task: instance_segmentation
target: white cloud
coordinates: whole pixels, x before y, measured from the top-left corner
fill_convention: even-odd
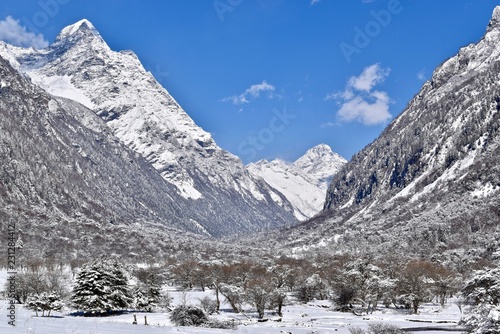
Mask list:
[[[41,49],[47,47],[49,44],[44,38],[42,34],[35,34],[26,30],[26,28],[21,25],[19,21],[15,19],[11,16],[7,16],[5,19],[0,21],[0,39],[8,43],[16,46],[25,47],[33,47],[37,49]]]
[[[320,2],[320,0],[311,0],[311,3],[309,4],[314,5]]]
[[[269,92],[269,98],[273,98],[273,92],[275,91],[275,87],[264,80],[262,83],[252,85],[241,94],[228,97],[223,99],[223,101],[230,101],[234,104],[239,104],[250,103],[249,98],[256,98],[260,97],[261,93],[265,92]]]
[[[390,69],[382,69],[379,64],[373,64],[373,65],[366,67],[361,74],[357,77],[354,76],[349,79],[348,86],[353,88],[359,91],[363,91],[367,92],[371,91],[372,88],[379,83],[383,82],[390,72]]]
[[[378,63],[365,68],[359,76],[353,76],[347,81],[346,88],[343,92],[328,94],[325,100],[337,100],[341,106],[337,113],[341,121],[349,122],[356,121],[366,125],[370,125],[383,124],[392,117],[389,111],[391,100],[387,93],[379,90],[373,90],[375,86],[383,82],[390,72],[390,69],[382,69]]]
[[[426,74],[424,69],[423,69],[418,73],[417,74],[417,79],[421,81],[426,81]]]
[[[352,99],[345,102],[338,112],[338,115],[342,121],[352,122],[353,121],[358,121],[366,125],[373,125],[385,123],[389,119],[392,117],[389,111],[390,97],[384,92],[375,91],[368,96],[369,97],[356,96]]]
[[[264,80],[262,83],[253,85],[245,91],[244,95],[251,95],[254,97],[259,97],[260,93],[260,92],[267,91],[274,91],[275,89],[275,87],[274,86],[269,84]]]

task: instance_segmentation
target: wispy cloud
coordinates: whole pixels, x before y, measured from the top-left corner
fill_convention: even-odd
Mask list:
[[[366,125],[370,125],[383,124],[392,117],[389,111],[389,107],[391,100],[387,93],[379,90],[374,90],[375,86],[383,82],[390,72],[390,69],[382,69],[379,64],[374,64],[365,68],[359,76],[353,76],[347,81],[345,91],[334,93],[326,95],[325,101],[335,99],[341,105],[337,115],[341,121],[348,122],[356,121]]]
[[[326,123],[322,123],[320,126],[320,128],[326,128],[336,126],[337,124],[333,122],[324,122]]]
[[[228,97],[224,98],[222,101],[227,102],[225,101],[230,101],[234,104],[240,104],[249,103],[251,99],[259,98],[261,94],[267,92],[269,98],[273,98],[273,92],[275,91],[275,87],[264,80],[262,83],[252,85],[241,94]]]
[[[348,82],[348,89],[354,89],[358,91],[366,92],[370,92],[374,86],[384,81],[389,74],[391,69],[382,69],[379,64],[375,64],[365,68],[361,74],[362,75],[351,77]]]
[[[44,38],[42,34],[35,34],[26,30],[26,28],[21,25],[19,20],[14,19],[12,16],[7,16],[5,19],[0,21],[0,39],[8,43],[16,46],[25,47],[33,47],[37,49],[41,49],[47,47],[49,44]]]
[[[425,69],[423,69],[417,73],[417,79],[421,81],[426,81],[426,76]]]
[[[314,5],[320,2],[320,0],[311,0],[311,3],[309,4]]]

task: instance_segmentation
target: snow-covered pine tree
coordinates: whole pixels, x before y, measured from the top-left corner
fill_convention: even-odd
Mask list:
[[[132,301],[131,292],[128,283],[127,276],[123,267],[117,260],[99,259],[84,265],[77,276],[71,300],[75,307],[84,311],[89,314],[100,314],[104,312],[108,312],[126,309]]]
[[[464,317],[462,318],[461,323],[468,328],[469,332],[475,334],[491,334],[500,333],[500,267],[482,270],[476,272],[472,279],[467,282],[462,290],[462,293],[469,308]]]
[[[170,303],[168,294],[167,297],[163,295],[159,287],[155,287],[137,286],[134,290],[133,296],[134,298],[133,305],[136,309],[145,311],[149,312],[153,312],[154,309],[158,307],[166,306]]]

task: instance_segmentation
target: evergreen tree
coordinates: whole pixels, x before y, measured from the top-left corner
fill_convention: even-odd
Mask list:
[[[143,310],[148,312],[152,312],[155,308],[163,306],[168,306],[169,302],[169,297],[162,294],[160,288],[154,287],[148,287],[143,286],[134,288],[134,300],[133,304],[136,309]]]
[[[476,272],[473,278],[466,283],[462,291],[465,301],[469,306],[468,312],[461,321],[468,329],[470,333],[479,334],[491,334],[500,333],[500,268],[481,270]]]
[[[115,260],[100,259],[84,265],[77,276],[71,300],[75,307],[91,314],[120,310],[125,309],[129,306],[132,301],[131,293],[129,288],[128,281],[125,271],[120,263]]]

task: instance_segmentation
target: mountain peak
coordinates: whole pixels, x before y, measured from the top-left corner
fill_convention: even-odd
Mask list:
[[[341,165],[347,161],[342,157],[333,151],[328,145],[324,144],[320,144],[313,147],[307,151],[304,155],[294,162],[294,165],[300,166],[304,167],[304,165],[308,165],[312,162],[314,163],[318,161],[327,161],[331,162],[334,161],[338,161]]]
[[[320,144],[308,150],[304,155],[294,162],[290,163],[280,159],[275,159],[271,161],[263,160],[248,165],[247,168],[253,174],[262,177],[267,183],[280,192],[293,204],[295,217],[302,221],[311,217],[316,214],[321,210],[325,200],[325,193],[333,176],[345,163],[345,159],[334,153],[328,145]]]
[[[318,155],[331,154],[333,153],[331,147],[325,144],[320,144],[318,145],[313,147],[306,152],[305,155],[313,155],[317,156]]]
[[[68,40],[73,41],[81,39],[85,37],[97,37],[102,40],[101,36],[92,23],[86,19],[83,19],[79,21],[62,29],[57,38],[56,41],[64,41]]]
[[[493,12],[492,17],[488,25],[488,31],[490,31],[497,27],[500,27],[500,6],[496,6]]]

